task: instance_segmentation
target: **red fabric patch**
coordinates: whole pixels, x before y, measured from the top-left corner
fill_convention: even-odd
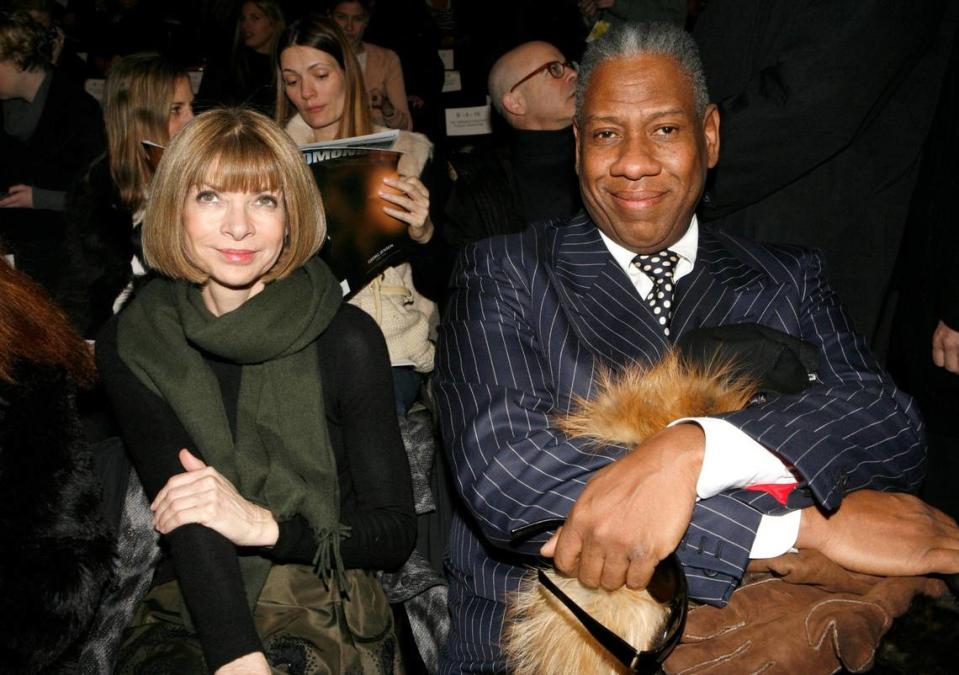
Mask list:
[[[785,506],[789,496],[793,490],[797,487],[798,483],[783,483],[779,484],[757,484],[746,486],[745,490],[765,492],[771,495],[780,503]]]

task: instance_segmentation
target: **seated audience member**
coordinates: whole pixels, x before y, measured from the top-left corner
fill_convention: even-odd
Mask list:
[[[82,81],[86,80],[87,67],[85,63],[78,55],[73,45],[68,43],[65,33],[58,19],[63,15],[62,7],[54,0],[8,0],[0,5],[8,12],[25,11],[40,24],[54,33],[54,45],[52,62],[61,74],[66,74]]]
[[[0,14],[0,177],[0,236],[9,252],[14,255],[15,265],[26,272],[50,291],[55,289],[62,262],[63,212],[66,191],[104,147],[104,130],[99,106],[76,79],[63,76],[53,65],[54,34],[23,12]]]
[[[433,370],[434,346],[429,334],[438,312],[431,298],[436,298],[446,281],[445,266],[436,262],[442,255],[429,213],[430,193],[419,177],[429,160],[432,146],[426,136],[402,130],[394,148],[402,152],[398,168],[399,178],[384,181],[401,194],[382,193],[384,211],[407,224],[411,262],[387,268],[384,273],[355,295],[351,301],[371,314],[384,332],[394,369],[398,413],[405,414],[417,397],[424,374]],[[383,129],[372,122],[359,66],[344,34],[335,22],[324,17],[310,16],[292,24],[280,42],[277,119],[298,144],[369,134]]]
[[[349,0],[335,3],[330,11],[330,15],[342,29],[359,63],[372,111],[372,117],[375,124],[391,128],[412,130],[412,123],[400,60],[394,51],[363,41],[363,37],[375,6],[374,0]]]
[[[499,646],[505,597],[543,556],[551,558],[558,570],[592,588],[646,587],[655,565],[674,550],[684,565],[691,599],[720,606],[726,604],[751,558],[774,557],[793,547],[815,549],[850,570],[875,574],[906,575],[959,572],[959,531],[954,522],[901,491],[915,491],[922,479],[925,462],[921,425],[914,402],[895,387],[870,353],[823,276],[820,256],[808,250],[765,245],[702,227],[694,216],[708,169],[718,161],[719,115],[709,101],[695,44],[687,33],[661,23],[613,29],[586,52],[577,83],[577,168],[586,212],[564,221],[539,224],[522,233],[486,240],[463,250],[440,337],[434,389],[465,512],[454,520],[449,563],[452,628],[445,672],[493,672],[506,668]],[[656,362],[678,338],[696,327],[756,323],[802,338],[820,352],[815,383],[799,394],[772,396],[722,417],[680,421],[632,449],[595,445],[559,432],[554,420],[594,394],[600,371]],[[553,537],[510,546],[513,529],[551,518],[567,519]],[[779,501],[776,490],[757,492],[741,489],[752,484],[783,484]]]
[[[409,555],[416,538],[409,469],[394,415],[386,349],[381,334],[368,316],[343,302],[339,284],[316,253],[324,240],[325,220],[319,192],[295,145],[272,120],[247,109],[216,109],[199,116],[171,141],[155,176],[142,228],[145,259],[162,277],[151,281],[101,334],[97,343],[97,360],[128,449],[153,506],[155,526],[168,547],[172,564],[162,564],[121,648],[119,673],[162,672],[268,673],[297,664],[322,663],[333,672],[393,672],[398,665],[390,608],[372,571],[398,567]]]
[[[82,334],[92,338],[107,319],[122,306],[126,289],[133,279],[145,274],[138,241],[147,195],[159,152],[193,116],[192,107],[193,96],[188,73],[154,52],[126,56],[114,64],[107,79],[103,102],[108,143],[107,153],[96,160],[70,195],[66,216],[68,223],[68,270],[58,298]],[[143,141],[150,141],[160,148],[148,149]]]
[[[77,390],[91,385],[94,379],[93,356],[84,341],[72,331],[65,316],[27,276],[0,259],[0,535],[4,541],[0,567],[0,669],[9,673],[79,672],[77,660],[100,601],[110,585],[115,538],[100,511],[100,485],[94,471],[92,453],[83,438],[76,403]]]
[[[555,47],[545,42],[528,42],[506,53],[495,62],[489,73],[489,92],[495,108],[510,125],[509,144],[501,150],[460,155],[452,161],[456,179],[445,210],[444,235],[451,245],[460,246],[492,235],[523,231],[533,221],[568,217],[580,210],[581,206],[575,170],[575,151],[572,123],[575,104],[576,70]]]
[[[271,116],[275,102],[275,52],[278,39],[286,26],[281,5],[274,0],[246,1],[241,7],[236,26],[231,57],[227,59],[214,60],[204,73],[197,97],[204,106],[219,105],[240,105],[250,107]]]

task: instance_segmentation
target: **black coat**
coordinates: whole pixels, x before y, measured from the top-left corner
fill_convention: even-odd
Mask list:
[[[720,104],[720,159],[709,184],[701,217],[760,240],[822,248],[831,278],[861,332],[872,336],[888,285],[916,179],[921,149],[931,123],[959,9],[953,1],[891,2],[884,0],[713,0],[698,18],[694,34],[700,46],[712,99]]]
[[[119,194],[110,174],[108,158],[104,156],[96,161],[68,195],[65,217],[67,226],[64,241],[66,252],[62,279],[54,297],[67,313],[77,331],[87,338],[94,338],[100,329],[113,314],[113,303],[132,278],[131,259],[140,250],[132,223],[132,213],[121,204]]]
[[[91,452],[82,439],[71,382],[60,368],[20,362],[14,372],[16,385],[0,381],[0,535],[3,539],[3,551],[0,557],[0,670],[13,673],[76,672],[77,651],[98,608],[101,597],[111,578],[115,538],[100,513],[100,484],[95,476]]]

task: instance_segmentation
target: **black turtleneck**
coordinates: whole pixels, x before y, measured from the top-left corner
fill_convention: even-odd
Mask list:
[[[450,245],[457,247],[491,236],[522,231],[532,222],[554,218],[567,218],[581,209],[581,201],[575,169],[574,135],[571,127],[562,130],[538,131],[512,129],[507,146],[494,150],[466,154],[450,159],[457,176],[445,209],[444,236]]]
[[[580,209],[581,203],[578,182],[575,172],[575,143],[572,127],[559,130],[539,130],[535,131],[512,129],[510,147],[514,178],[518,191],[521,212],[527,225],[535,221],[568,217]]]

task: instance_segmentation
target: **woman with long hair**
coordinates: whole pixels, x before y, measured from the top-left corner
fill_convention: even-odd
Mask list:
[[[69,270],[64,284],[57,296],[81,332],[90,338],[122,303],[119,299],[133,278],[141,276],[146,272],[139,257],[139,227],[142,222],[146,197],[158,157],[165,145],[193,116],[192,108],[193,96],[187,71],[155,53],[141,53],[123,57],[112,66],[106,82],[103,104],[107,135],[107,153],[96,161],[70,195],[67,206],[68,233],[67,237]]]
[[[249,0],[240,6],[235,29],[232,48],[229,59],[213,58],[201,81],[198,97],[204,105],[237,105],[250,107],[266,114],[272,114],[275,95],[275,54],[277,42],[286,25],[282,7],[276,0]]]
[[[433,145],[421,134],[401,130],[393,148],[400,152],[397,179],[386,179],[384,184],[398,193],[381,192],[383,211],[407,224],[408,248],[411,262],[387,268],[382,275],[357,293],[351,301],[373,315],[386,337],[394,370],[398,413],[405,414],[416,397],[424,374],[432,372],[435,349],[429,335],[437,317],[434,300],[446,282],[445,266],[436,262],[443,258],[430,216],[430,192],[419,177],[430,159]],[[298,144],[357,136],[385,130],[373,122],[361,69],[345,35],[333,20],[319,16],[308,16],[292,24],[281,39],[279,47],[279,80],[277,86],[276,118]]]
[[[343,302],[339,284],[317,254],[326,234],[320,192],[294,144],[271,119],[245,109],[216,109],[200,115],[172,140],[154,177],[143,226],[143,249],[148,265],[159,273],[97,337],[98,365],[130,455],[152,503],[154,524],[170,551],[126,636],[117,673],[160,672],[271,673],[270,666],[297,673],[395,672],[397,653],[390,609],[372,570],[396,568],[408,558],[416,536],[409,468],[392,407],[388,358],[382,335],[368,316]]]

